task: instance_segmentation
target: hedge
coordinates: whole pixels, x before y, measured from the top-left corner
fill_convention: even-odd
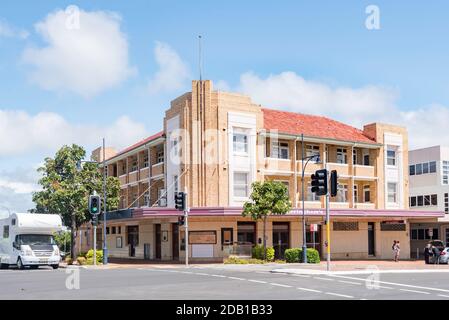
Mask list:
[[[290,249],[286,249],[284,254],[285,256],[285,260],[289,263],[295,263],[302,262],[302,248],[292,248]],[[310,263],[319,263],[320,261],[319,252],[315,249],[311,248],[307,248],[307,262]]]
[[[252,250],[252,257],[256,259],[263,260],[264,258],[264,247],[261,245],[256,245]],[[273,247],[267,247],[266,250],[266,260],[269,261],[274,261],[275,253],[275,251]]]

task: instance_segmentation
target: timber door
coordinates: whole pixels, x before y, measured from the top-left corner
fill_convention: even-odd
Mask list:
[[[139,233],[138,226],[128,226],[127,229],[128,240],[129,250],[129,256],[131,257],[135,257],[136,251],[136,247],[138,246],[139,240]]]
[[[161,225],[159,224],[155,224],[155,259],[161,259]]]
[[[376,225],[372,222],[369,222],[368,225],[368,255],[373,256],[375,256],[375,230],[374,225]]]
[[[278,259],[283,259],[285,250],[289,248],[289,223],[278,223],[274,222],[273,225],[273,247],[275,251],[275,258]]]
[[[179,260],[179,227],[177,223],[173,223],[172,226],[172,238],[173,236],[172,243],[172,254],[173,260]]]

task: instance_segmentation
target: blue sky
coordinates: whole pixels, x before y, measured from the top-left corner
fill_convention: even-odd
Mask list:
[[[222,89],[240,91],[251,95],[255,101],[271,107],[324,114],[355,125],[379,120],[400,123],[409,127],[412,145],[417,147],[438,143],[449,144],[441,119],[448,115],[449,97],[448,63],[449,45],[447,40],[449,3],[445,1],[419,2],[399,1],[143,1],[17,1],[0,3],[0,112],[4,111],[2,122],[25,118],[13,130],[25,126],[25,138],[1,129],[0,145],[9,142],[9,148],[0,148],[0,204],[14,210],[23,210],[30,205],[28,192],[36,178],[31,172],[47,156],[52,155],[60,143],[71,143],[71,136],[97,127],[101,133],[122,117],[127,117],[123,128],[132,128],[135,123],[139,129],[129,136],[111,143],[120,147],[161,129],[163,114],[172,99],[189,89],[190,80],[198,77],[197,35],[203,35],[204,61],[204,78],[219,82]],[[87,14],[106,12],[106,20],[115,22],[120,34],[111,35],[111,48],[116,48],[118,39],[126,40],[126,59],[105,54],[104,61],[123,62],[123,70],[130,71],[126,76],[120,75],[113,85],[98,84],[99,92],[86,95],[67,84],[51,89],[46,88],[39,77],[55,65],[46,66],[32,78],[45,48],[50,44],[35,28],[36,23],[49,21],[48,14],[62,12],[70,5],[74,5]],[[28,131],[30,125],[39,125],[41,118],[36,116],[44,112],[44,119],[59,117],[55,127],[72,132],[66,139],[55,141],[48,137],[59,136],[57,132],[47,132],[48,143],[42,138],[26,139],[42,131]],[[371,4],[377,5],[380,11],[380,30],[367,30],[365,8]],[[150,86],[158,72],[179,84],[160,90],[152,90]],[[83,63],[84,74],[91,72],[91,78],[107,77],[107,70]],[[88,135],[81,141],[89,151],[101,141],[101,136]],[[56,73],[59,77],[78,68],[76,58],[73,68],[64,68]],[[17,146],[26,141],[30,144],[24,151]],[[35,48],[30,58],[24,58],[26,51]],[[165,63],[156,60],[158,44],[160,57]],[[280,85],[291,89],[285,91],[276,89]],[[26,171],[23,177],[16,174],[20,171]],[[94,28],[100,38],[103,34]],[[108,38],[100,40],[107,44]],[[307,106],[302,101],[311,101]]]

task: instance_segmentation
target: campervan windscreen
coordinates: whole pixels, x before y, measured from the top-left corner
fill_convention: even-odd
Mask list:
[[[29,234],[23,234],[21,235],[17,235],[16,238],[16,243],[20,245],[51,245],[56,244],[52,235]]]

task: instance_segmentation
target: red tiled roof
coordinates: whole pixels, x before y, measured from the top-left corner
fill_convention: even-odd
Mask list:
[[[374,144],[376,142],[365,135],[362,130],[322,116],[310,115],[262,108],[264,116],[264,129],[269,130],[278,130],[280,133],[298,135],[303,134],[309,137],[323,138]]]
[[[121,155],[127,152],[137,148],[147,143],[163,136],[164,132],[162,131],[159,132],[140,141],[122,150],[113,156],[105,160],[109,160]]]

